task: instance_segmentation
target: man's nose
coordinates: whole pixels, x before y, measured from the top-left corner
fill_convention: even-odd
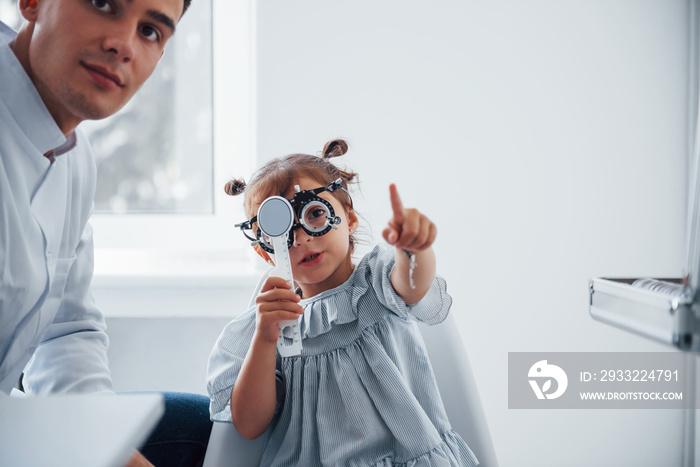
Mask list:
[[[137,27],[132,24],[126,24],[120,23],[114,25],[105,32],[105,37],[103,41],[103,50],[107,52],[115,54],[117,60],[124,63],[128,63],[133,59],[135,50],[135,43],[138,32]]]

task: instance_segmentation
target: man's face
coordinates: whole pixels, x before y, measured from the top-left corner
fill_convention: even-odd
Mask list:
[[[174,27],[182,14],[183,0],[36,0],[36,4],[23,11],[25,17],[35,24],[29,48],[29,74],[52,116],[64,132],[70,131],[83,120],[104,118],[113,114],[124,106],[152,73],[164,51],[165,44],[174,32]]]

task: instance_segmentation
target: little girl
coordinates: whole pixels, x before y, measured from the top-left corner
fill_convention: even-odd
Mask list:
[[[281,194],[291,201],[297,192],[312,208],[299,213],[290,233],[289,252],[296,289],[282,278],[270,277],[264,282],[253,307],[225,326],[209,359],[208,380],[212,420],[232,422],[243,438],[252,439],[266,435],[261,466],[475,466],[479,462],[462,438],[450,426],[420,334],[412,319],[435,325],[446,318],[453,299],[447,294],[445,281],[435,275],[435,257],[431,246],[436,236],[436,225],[415,209],[404,209],[395,186],[389,186],[393,215],[382,235],[390,245],[378,245],[355,266],[351,258],[355,243],[353,235],[359,223],[347,189],[357,174],[339,169],[328,159],[346,154],[347,142],[337,139],[326,144],[322,157],[298,154],[270,161],[256,173],[249,184],[237,180],[227,183],[227,193],[235,195],[245,191],[245,210],[251,220],[242,224],[259,255],[273,265],[275,252],[258,230],[254,217],[260,204],[270,196]],[[281,357],[276,350],[280,321],[300,318],[299,323],[303,347],[299,356]]]

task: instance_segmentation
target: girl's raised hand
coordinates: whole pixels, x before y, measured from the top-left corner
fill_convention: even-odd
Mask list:
[[[411,252],[418,252],[428,249],[433,243],[437,234],[437,229],[434,223],[424,215],[417,210],[412,208],[407,209],[403,207],[402,202],[395,184],[389,185],[391,203],[393,214],[387,226],[383,231],[383,236],[386,241],[397,248],[407,250]]]
[[[266,342],[276,344],[280,330],[279,325],[279,321],[297,319],[303,312],[303,307],[299,306],[300,297],[292,289],[288,281],[278,277],[268,277],[255,301],[257,314],[256,319],[256,333],[259,338]]]

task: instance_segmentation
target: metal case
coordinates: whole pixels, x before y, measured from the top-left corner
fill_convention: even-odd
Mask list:
[[[665,293],[643,289],[632,285],[638,278],[594,278],[589,281],[590,289],[589,309],[591,316],[595,319],[685,351],[700,351],[700,321],[697,315],[697,310],[689,293],[681,297]],[[677,278],[659,280],[676,284],[683,284],[685,279]]]

